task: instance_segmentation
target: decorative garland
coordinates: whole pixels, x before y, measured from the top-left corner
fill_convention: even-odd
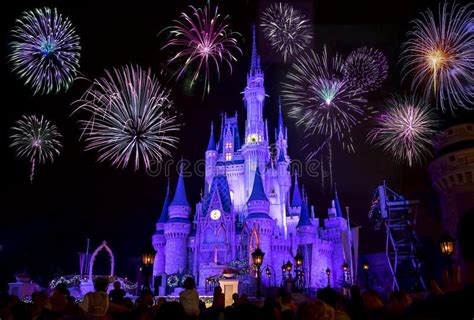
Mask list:
[[[180,279],[177,273],[169,275],[167,279],[167,283],[168,287],[169,287],[173,288],[178,286],[180,282]]]

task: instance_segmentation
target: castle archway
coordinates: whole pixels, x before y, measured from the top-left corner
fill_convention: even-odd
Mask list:
[[[114,275],[114,265],[115,265],[113,252],[110,248],[106,243],[106,241],[103,241],[101,245],[99,245],[93,253],[90,260],[89,269],[89,279],[92,279],[93,272],[93,268],[96,257],[101,250],[106,250],[110,257],[110,275],[108,276],[113,277]]]

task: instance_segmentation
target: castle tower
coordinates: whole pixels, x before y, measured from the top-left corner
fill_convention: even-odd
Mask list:
[[[213,178],[215,174],[215,169],[217,158],[217,150],[214,135],[213,123],[211,123],[211,127],[210,136],[206,152],[205,153],[205,159],[206,163],[205,170],[205,181],[207,184],[207,186],[210,186],[212,182]],[[207,189],[206,192],[208,191]]]
[[[442,224],[446,232],[456,238],[458,221],[467,210],[474,207],[474,182],[473,178],[474,174],[474,123],[466,123],[453,126],[448,128],[439,134],[434,141],[436,158],[429,164],[429,172],[431,176],[433,186],[439,195],[441,208],[442,220]]]
[[[250,246],[250,255],[253,249],[254,251],[258,245],[265,254],[265,262],[271,265],[271,248],[274,226],[274,221],[269,214],[269,201],[265,193],[263,184],[259,168],[257,168],[254,179],[254,182],[251,195],[248,200],[248,214],[245,220],[248,229],[251,233]]]
[[[162,210],[158,221],[156,224],[156,231],[152,238],[152,242],[153,246],[156,251],[155,258],[153,266],[153,277],[165,273],[165,248],[166,240],[164,234],[164,226],[168,219],[168,208],[170,201],[170,182],[168,178],[167,194],[166,194]]]
[[[247,84],[243,92],[247,115],[245,127],[245,143],[242,149],[242,154],[245,161],[246,187],[247,196],[252,192],[253,180],[258,165],[260,172],[264,173],[266,164],[269,159],[268,145],[267,136],[265,128],[265,122],[263,118],[263,110],[265,97],[264,76],[260,66],[260,57],[257,52],[256,43],[256,36],[255,25],[253,25],[253,39],[251,63],[250,69],[247,78]]]
[[[332,202],[332,207],[328,209],[328,218],[324,222],[325,230],[321,234],[321,238],[332,243],[333,250],[333,254],[331,258],[332,264],[331,281],[338,286],[342,285],[343,277],[342,265],[345,261],[343,244],[342,239],[342,232],[347,230],[347,220],[343,216],[343,214],[338,196],[337,189],[335,191],[335,198]]]
[[[183,166],[181,165],[180,173],[174,197],[168,208],[169,214],[169,218],[164,227],[164,235],[166,240],[165,259],[165,272],[168,274],[175,273],[179,271],[185,271],[187,264],[187,239],[190,233],[191,229],[190,215],[191,209],[186,196],[183,174]]]

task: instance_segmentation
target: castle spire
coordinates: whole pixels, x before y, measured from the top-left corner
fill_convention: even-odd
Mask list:
[[[190,207],[190,206],[187,199],[184,181],[183,172],[183,162],[181,162],[179,178],[178,177],[178,182],[176,188],[175,194],[170,206],[183,206]]]
[[[300,192],[298,184],[297,173],[296,169],[294,174],[295,178],[293,194],[291,205],[293,207],[301,207],[302,203],[301,195]]]
[[[213,126],[213,122],[211,122],[211,128],[209,141],[207,149],[207,151],[215,151],[216,149],[216,145],[214,137]]]
[[[252,76],[256,74],[261,72],[260,63],[260,57],[257,52],[256,33],[256,27],[255,22],[252,26],[252,42],[253,40],[252,47],[252,53],[250,71],[250,75]]]
[[[280,95],[279,100],[279,112],[278,125],[278,129],[281,134],[284,134],[284,127],[282,114],[281,97]]]
[[[336,216],[339,217],[343,217],[343,215],[340,203],[338,198],[337,187],[335,183],[335,202]]]

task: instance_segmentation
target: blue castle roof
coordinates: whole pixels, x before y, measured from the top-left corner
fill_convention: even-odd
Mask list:
[[[248,200],[249,201],[256,201],[254,200],[261,201],[268,201],[268,199],[265,193],[263,183],[260,172],[260,171],[257,165],[257,169],[255,173],[254,183],[253,185],[252,192]]]
[[[339,217],[343,217],[343,213],[341,207],[338,197],[337,188],[335,190],[335,202],[336,216]]]
[[[297,175],[295,170],[295,178],[293,194],[291,205],[293,207],[301,207],[302,203],[301,195],[300,192],[298,184]]]
[[[304,226],[313,226],[313,225],[310,219],[309,214],[308,205],[306,201],[304,201],[302,205],[301,210],[299,221],[297,225],[297,228]]]
[[[170,205],[182,206],[186,206],[188,207],[190,206],[187,199],[184,181],[183,174],[183,165],[181,164],[180,172],[176,189],[174,197]]]
[[[158,223],[166,223],[168,219],[168,208],[170,201],[170,181],[168,177],[168,181],[167,192],[164,201],[163,207],[159,218]]]
[[[208,144],[207,151],[211,151],[211,150],[215,151],[216,150],[216,146],[213,129],[213,124],[211,121],[211,129],[210,136]]]
[[[206,194],[203,200],[203,206],[202,211],[205,215],[209,210],[214,194],[217,192],[221,201],[222,209],[226,212],[230,212],[232,204],[230,196],[230,189],[228,184],[227,177],[223,175],[218,175],[213,178],[211,185],[210,192]]]

